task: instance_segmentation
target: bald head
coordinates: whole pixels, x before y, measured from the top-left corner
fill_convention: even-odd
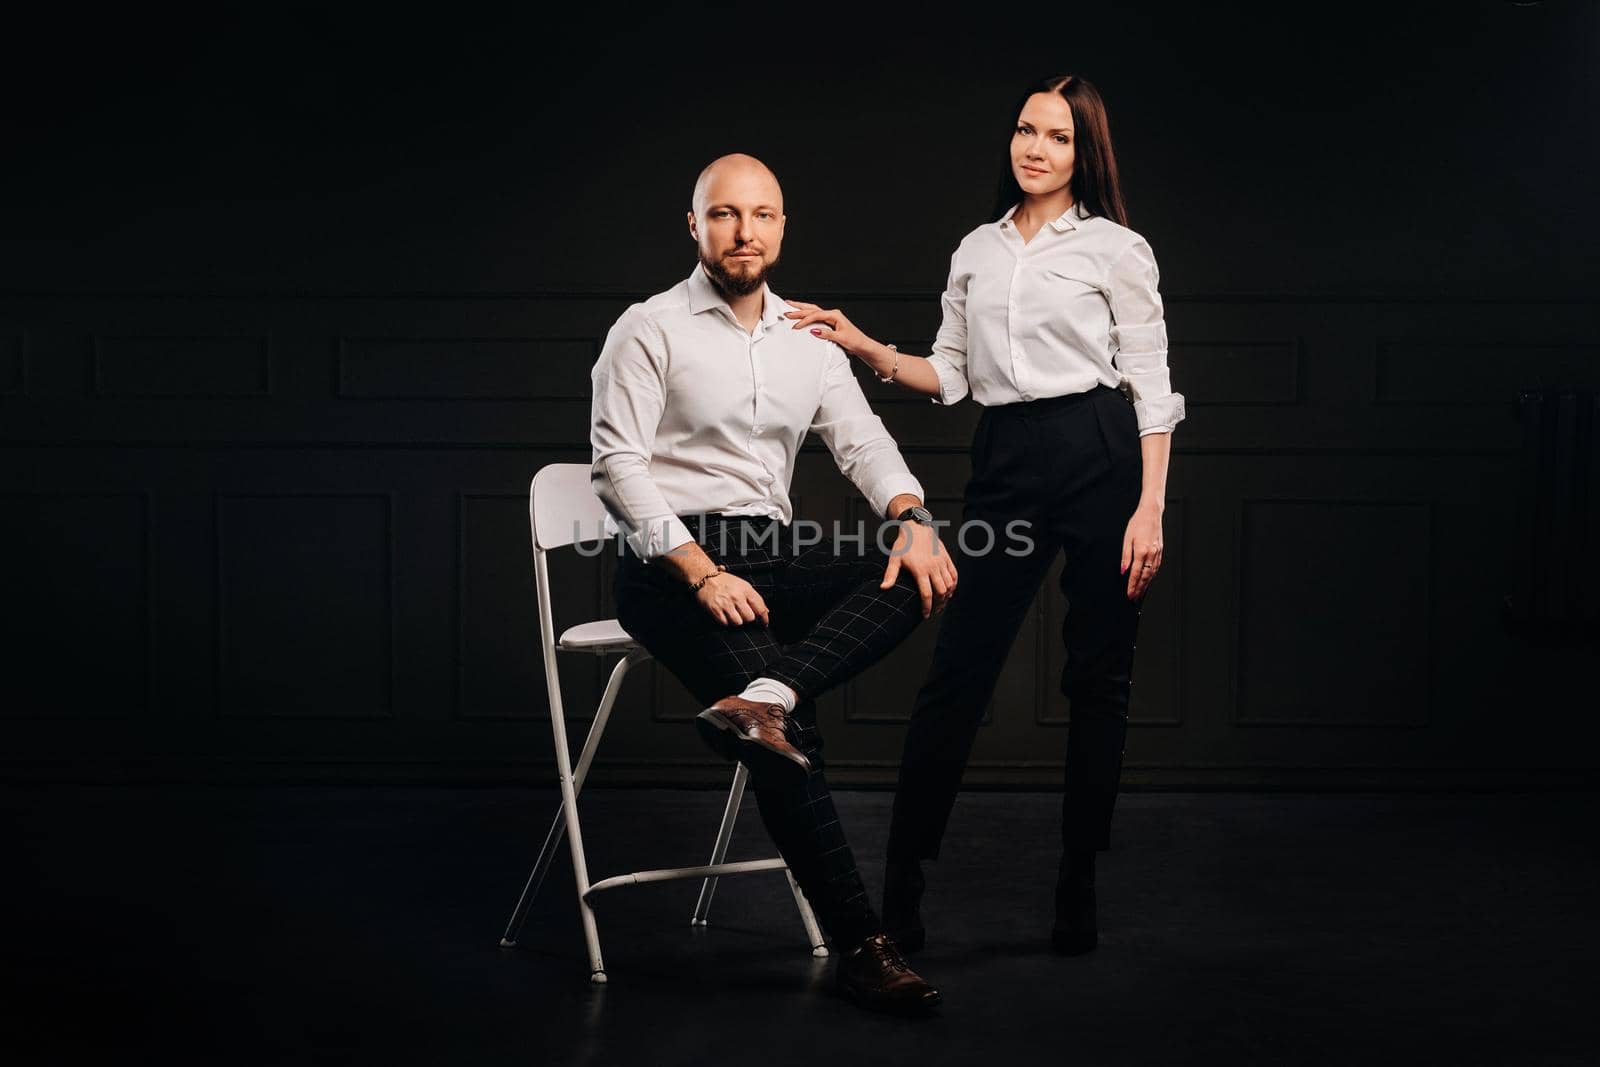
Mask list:
[[[686,213],[689,235],[698,244],[699,257],[713,283],[731,300],[745,297],[761,289],[768,272],[778,262],[785,223],[781,189],[774,173],[759,160],[741,152],[714,159],[700,174],[695,185],[691,210]]]
[[[705,167],[697,178],[692,195],[692,209],[695,215],[703,216],[711,204],[747,200],[770,203],[782,214],[782,191],[775,174],[763,163],[754,157],[743,153],[731,153],[718,158]]]

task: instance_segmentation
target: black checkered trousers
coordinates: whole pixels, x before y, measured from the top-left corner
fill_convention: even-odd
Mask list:
[[[740,692],[758,676],[788,684],[800,697],[791,719],[791,739],[811,762],[812,770],[805,783],[786,787],[750,778],[764,825],[826,931],[836,944],[851,945],[882,930],[872,909],[825,780],[821,738],[816,719],[816,698],[866,669],[899,644],[921,622],[921,598],[914,580],[903,569],[890,589],[879,589],[890,558],[869,533],[859,544],[848,539],[796,545],[793,528],[769,518],[710,514],[681,517],[712,560],[751,584],[769,608],[770,627],[758,621],[729,627],[708,614],[683,582],[661,567],[642,562],[626,547],[618,567],[615,588],[618,622],[704,705]]]

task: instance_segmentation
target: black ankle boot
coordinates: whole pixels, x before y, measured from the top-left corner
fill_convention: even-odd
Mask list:
[[[920,914],[920,901],[925,888],[925,881],[919,861],[898,861],[891,859],[886,863],[882,920],[889,936],[903,953],[921,951],[925,943],[925,931]]]
[[[1095,892],[1094,851],[1070,850],[1064,854],[1059,870],[1055,898],[1055,923],[1051,937],[1052,944],[1057,952],[1068,955],[1079,955],[1093,950],[1097,944],[1096,900]]]

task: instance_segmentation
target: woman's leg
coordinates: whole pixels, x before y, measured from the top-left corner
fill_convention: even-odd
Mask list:
[[[1027,416],[1015,408],[986,408],[976,429],[971,450],[972,475],[966,486],[962,526],[943,535],[956,553],[958,588],[943,614],[932,663],[916,698],[904,745],[888,844],[889,882],[922,859],[937,859],[942,838],[983,714],[1020,628],[1060,543],[1035,517],[1043,515],[1050,468],[1063,460],[1056,449],[1044,450]],[[891,887],[909,908],[918,890],[898,895]],[[1026,523],[1019,531],[1026,543],[1013,535],[1012,522]]]
[[[1109,830],[1118,789],[1126,737],[1135,641],[1142,604],[1126,597],[1128,575],[1119,572],[1124,528],[1132,507],[1123,513],[1120,496],[1110,491],[1092,506],[1106,506],[1105,527],[1089,538],[1068,540],[1060,585],[1068,606],[1062,634],[1067,656],[1059,685],[1070,704],[1064,784],[1062,838],[1065,849],[1101,851],[1109,848]],[[1113,524],[1108,517],[1121,515]]]
[[[1062,632],[1066,656],[1060,687],[1070,703],[1062,831],[1063,847],[1069,851],[1097,851],[1109,848],[1109,830],[1118,788],[1126,736],[1135,641],[1142,603],[1127,599],[1128,575],[1120,571],[1123,536],[1140,498],[1142,467],[1134,409],[1118,395],[1107,392],[1094,398],[1111,465],[1110,472],[1078,492],[1060,499],[1050,518],[1051,529],[1060,539],[1066,555],[1060,583],[1068,608]]]
[[[1079,491],[1061,496],[1050,518],[1051,528],[1061,537],[1066,557],[1060,585],[1068,607],[1062,635],[1067,655],[1060,686],[1070,705],[1061,828],[1062,850],[1055,893],[1055,922],[1050,938],[1057,951],[1073,955],[1090,951],[1098,944],[1094,854],[1108,848],[1113,810],[1118,793],[1127,730],[1135,641],[1142,602],[1127,598],[1128,575],[1121,571],[1122,541],[1141,494],[1142,461],[1133,409],[1122,397],[1106,392],[1095,396],[1095,414],[1111,470]]]
[[[1005,518],[969,513],[963,519],[983,518],[994,524],[998,538],[992,552],[957,556],[958,587],[943,615],[930,668],[915,700],[903,751],[889,837],[888,856],[891,863],[936,859],[979,725],[1015,639],[1057,550],[1057,543],[1036,526],[1027,532],[1034,543],[1030,552],[1015,556],[1006,554]]]

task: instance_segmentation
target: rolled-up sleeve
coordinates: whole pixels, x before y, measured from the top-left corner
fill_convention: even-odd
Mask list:
[[[1138,238],[1114,260],[1106,285],[1113,321],[1110,332],[1112,360],[1130,387],[1140,435],[1172,431],[1185,416],[1183,396],[1172,391],[1167,360],[1168,344],[1161,297],[1158,290],[1159,274],[1153,251],[1143,238]]]
[[[849,358],[839,346],[828,341],[830,351],[824,366],[821,399],[810,429],[825,442],[841,471],[861,492],[878,516],[885,516],[889,503],[897,496],[907,492],[923,499],[923,487],[909,470],[895,442],[879,418],[871,409],[851,369]]]
[[[958,247],[951,259],[951,267],[946,289],[941,298],[942,321],[928,359],[938,378],[940,389],[939,395],[931,398],[932,402],[947,405],[954,404],[968,394],[966,302],[968,279],[959,262],[962,250]]]
[[[646,314],[630,307],[612,327],[591,374],[592,388],[591,442],[593,453],[591,485],[638,555],[646,561],[695,538],[678,518],[649,474],[653,444],[666,402],[666,346],[659,330]]]

